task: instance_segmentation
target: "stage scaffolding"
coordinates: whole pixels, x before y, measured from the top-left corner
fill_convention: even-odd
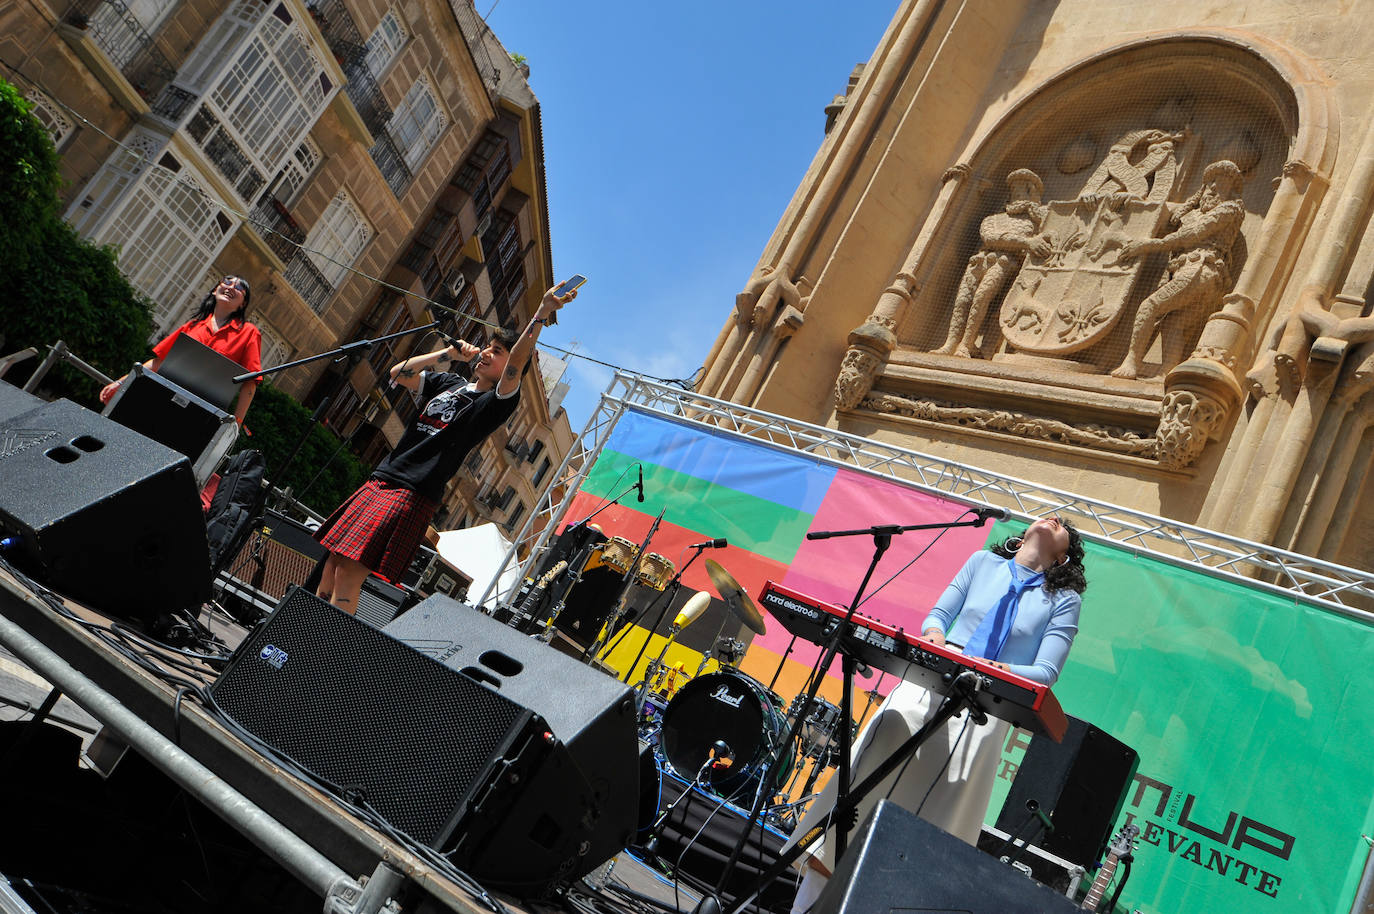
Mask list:
[[[718,432],[758,441],[823,462],[902,481],[917,488],[970,504],[1006,507],[1024,520],[1057,513],[1069,517],[1087,539],[1114,544],[1137,554],[1279,594],[1365,620],[1374,619],[1374,574],[1092,499],[1028,481],[989,472],[894,445],[803,422],[619,372],[605,391],[595,412],[522,527],[480,604],[509,602],[515,590],[492,594],[500,572],[524,554],[520,580],[527,576],[564,519],[572,499],[623,413],[630,410],[690,424],[700,424]]]

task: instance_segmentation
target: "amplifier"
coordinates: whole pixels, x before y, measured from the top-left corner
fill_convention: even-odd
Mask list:
[[[325,558],[326,552],[314,538],[311,530],[295,520],[268,509],[257,527],[234,559],[226,566],[219,579],[226,593],[254,608],[248,615],[261,616],[271,612],[292,585],[306,585],[319,562]]]

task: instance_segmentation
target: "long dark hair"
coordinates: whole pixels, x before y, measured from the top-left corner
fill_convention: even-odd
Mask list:
[[[191,318],[191,322],[206,319],[214,312],[215,304],[214,292],[221,283],[217,282],[202,300],[198,308]],[[241,277],[235,277],[241,285],[243,300],[241,306],[229,315],[229,320],[245,321],[247,311],[251,297],[251,288],[248,280]]]
[[[1048,593],[1068,588],[1080,594],[1086,591],[1087,583],[1083,561],[1085,556],[1085,551],[1082,537],[1074,525],[1061,517],[1061,522],[1069,534],[1069,542],[1067,550],[1067,561],[1046,570],[1044,574],[1044,588]],[[992,544],[989,549],[1003,558],[1013,558],[1016,551],[1010,544],[1020,537],[1011,537],[1004,541]]]

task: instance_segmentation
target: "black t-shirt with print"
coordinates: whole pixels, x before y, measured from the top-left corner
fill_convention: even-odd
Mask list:
[[[420,400],[424,405],[393,451],[375,468],[374,477],[405,486],[434,501],[441,500],[446,483],[455,474],[470,451],[513,414],[519,399],[519,388],[507,398],[498,397],[494,388],[480,393],[458,373],[424,372],[421,377]]]

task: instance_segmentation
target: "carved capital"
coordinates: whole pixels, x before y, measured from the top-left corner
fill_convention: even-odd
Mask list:
[[[895,314],[897,310],[911,303],[914,296],[914,291],[916,287],[916,278],[910,273],[902,270],[894,278],[891,284],[883,290],[876,313]],[[894,301],[888,296],[895,297]]]
[[[772,335],[780,341],[788,338],[800,329],[804,321],[804,314],[798,309],[788,304],[781,311],[771,327]]]
[[[1210,438],[1216,434],[1227,413],[1225,405],[1212,398],[1190,390],[1175,390],[1166,393],[1162,407],[1162,413],[1156,437],[1158,444],[1158,459],[1161,465],[1170,469],[1180,469],[1191,465],[1201,454]]]
[[[1281,177],[1274,179],[1274,188],[1278,188],[1284,178],[1292,181],[1298,192],[1305,193],[1307,188],[1316,175],[1315,169],[1308,163],[1300,159],[1293,159],[1285,162],[1282,167]]]
[[[883,360],[877,353],[867,347],[851,346],[847,351],[842,362],[836,381],[834,399],[837,408],[843,410],[852,409],[868,394]]]
[[[967,178],[971,172],[971,166],[967,163],[960,163],[951,167],[944,172],[941,177],[941,184],[948,183],[952,181],[961,181]]]

